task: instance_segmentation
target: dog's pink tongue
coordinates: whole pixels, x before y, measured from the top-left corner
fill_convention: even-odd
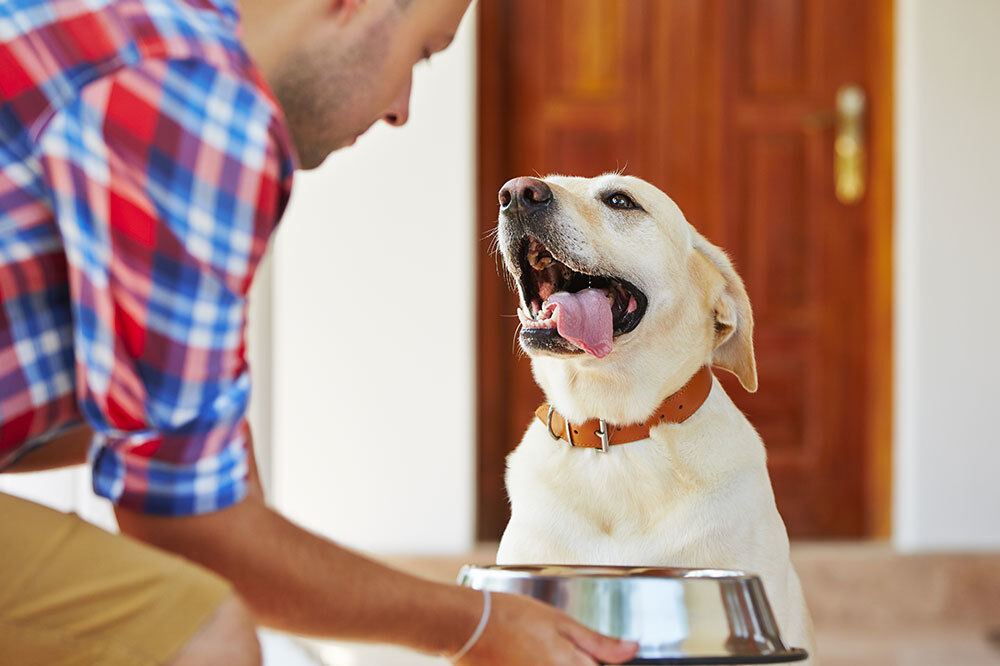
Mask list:
[[[599,358],[603,358],[611,352],[613,328],[611,305],[604,291],[596,288],[589,288],[576,293],[560,292],[551,295],[546,302],[557,305],[557,330],[560,335],[585,351]]]

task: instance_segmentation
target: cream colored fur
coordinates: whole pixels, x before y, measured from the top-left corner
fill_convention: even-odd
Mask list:
[[[513,512],[496,556],[499,564],[563,563],[728,568],[760,574],[786,643],[815,653],[811,624],[798,578],[790,561],[787,533],[775,505],[762,439],[716,380],[705,404],[685,423],[656,426],[646,440],[613,447],[607,454],[554,441],[535,417],[516,450],[509,456],[506,481]],[[528,350],[535,378],[552,406],[574,423],[597,417],[615,424],[642,422],[705,363],[736,373],[746,390],[756,391],[757,379],[752,347],[752,313],[745,289],[726,256],[689,225],[675,203],[656,188],[636,178],[611,174],[592,179],[553,177],[544,179],[552,190],[556,205],[548,221],[549,251],[577,271],[619,276],[639,287],[648,298],[648,309],[636,330],[615,339],[612,353],[601,360],[588,354],[554,355]],[[628,193],[645,211],[616,211],[605,204],[601,195],[618,190]],[[509,270],[516,266],[505,243],[515,227],[501,215],[499,237]]]

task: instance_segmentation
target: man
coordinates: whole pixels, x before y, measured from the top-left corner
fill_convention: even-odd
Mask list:
[[[488,599],[476,591],[422,581],[377,564],[296,527],[266,506],[255,474],[249,430],[244,417],[250,384],[243,349],[247,289],[287,198],[297,155],[302,167],[314,168],[333,150],[350,144],[380,117],[395,126],[406,123],[412,66],[449,44],[469,0],[207,0],[0,0],[0,469],[18,472],[90,461],[96,491],[112,500],[124,537],[109,535],[68,516],[0,494],[0,663],[251,664],[260,660],[253,626],[258,622],[301,634],[389,642],[459,659],[460,664],[580,664],[625,661],[637,647],[595,634],[546,605],[505,594]]]

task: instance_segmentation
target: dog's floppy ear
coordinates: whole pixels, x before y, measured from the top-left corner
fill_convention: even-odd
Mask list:
[[[695,232],[693,236],[695,250],[704,256],[723,276],[723,286],[712,295],[715,320],[715,348],[713,354],[713,365],[729,371],[736,375],[744,389],[754,393],[757,389],[757,374],[753,346],[753,316],[748,295],[741,279],[734,269],[730,260],[723,251]]]

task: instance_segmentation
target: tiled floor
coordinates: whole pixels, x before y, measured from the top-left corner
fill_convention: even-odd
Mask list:
[[[817,631],[818,650],[824,666],[1000,666],[1000,649],[988,640],[988,632],[963,626],[951,627],[938,626],[928,627],[912,626],[892,631],[867,632],[863,630],[821,629]]]
[[[884,544],[844,544],[798,544],[793,547],[793,559],[804,586],[817,631],[818,652],[824,666],[1000,666],[1000,554],[901,556]],[[316,645],[327,666],[446,666],[448,662],[393,648],[325,643]],[[490,563],[494,548],[486,544],[464,558],[387,558],[391,565],[436,580],[453,581],[463,563]]]

